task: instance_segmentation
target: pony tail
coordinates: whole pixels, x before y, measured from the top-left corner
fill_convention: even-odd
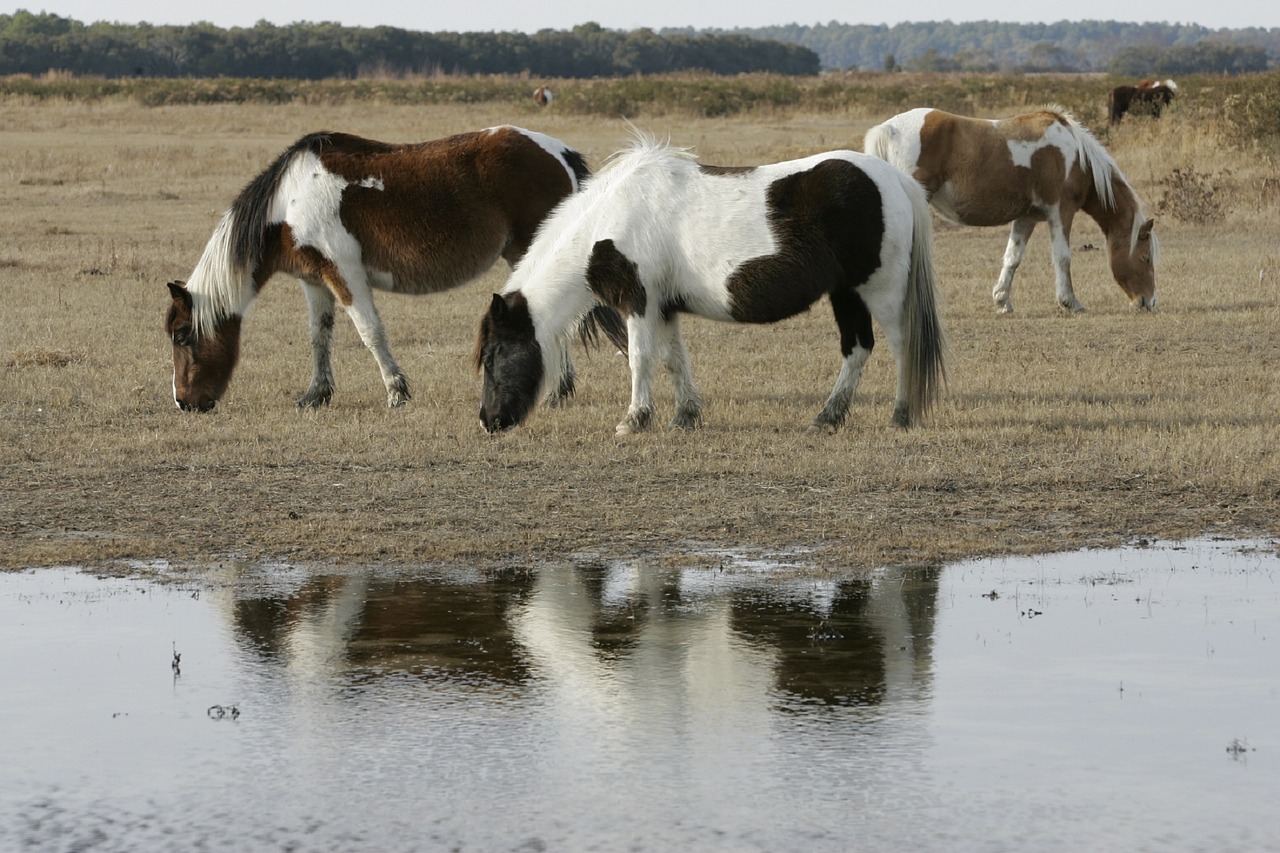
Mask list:
[[[863,152],[867,154],[893,164],[892,151],[892,142],[893,128],[888,122],[875,126],[868,130],[864,138]]]
[[[918,422],[937,403],[946,380],[946,362],[947,343],[939,312],[936,277],[932,260],[933,236],[931,213],[922,187],[906,174],[900,173],[901,183],[912,205],[913,217],[913,230],[909,277],[903,312],[905,374],[907,387],[908,425]]]

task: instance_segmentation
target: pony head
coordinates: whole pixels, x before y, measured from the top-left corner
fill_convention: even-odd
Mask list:
[[[483,390],[479,417],[485,429],[491,433],[511,428],[522,423],[536,404],[545,375],[542,350],[538,342],[528,304],[523,294],[518,290],[505,295],[494,294],[489,308],[481,321],[474,356],[476,370],[483,372]]]
[[[1154,219],[1141,219],[1136,216],[1131,239],[1109,241],[1110,262],[1114,278],[1135,307],[1148,310],[1155,307],[1156,295],[1155,264],[1158,260],[1159,246],[1157,238],[1153,233]]]
[[[226,389],[238,360],[241,320],[237,314],[221,319],[210,332],[201,332],[195,323],[192,296],[183,283],[175,281],[168,284],[172,301],[165,314],[165,330],[172,343],[174,368],[173,391],[175,404],[184,411],[206,412],[212,410]]]

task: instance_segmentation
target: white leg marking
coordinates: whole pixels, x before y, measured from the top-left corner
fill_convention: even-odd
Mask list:
[[[1052,241],[1052,252],[1055,275],[1055,286],[1057,302],[1062,307],[1074,313],[1084,312],[1085,308],[1079,301],[1074,293],[1071,275],[1071,250],[1066,227],[1055,208],[1049,211],[1048,224]]]
[[[1014,276],[1024,256],[1028,241],[1035,226],[1035,220],[1025,218],[1016,220],[1012,223],[1009,238],[1004,255],[1002,268],[992,294],[998,313],[1006,314],[1013,312],[1012,285]]]

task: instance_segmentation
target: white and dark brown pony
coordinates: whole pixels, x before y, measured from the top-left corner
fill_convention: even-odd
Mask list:
[[[1107,150],[1068,113],[1056,107],[1004,119],[985,120],[963,117],[934,109],[922,108],[900,114],[866,132],[864,150],[897,166],[922,184],[934,209],[947,220],[970,226],[1012,225],[1000,275],[992,293],[998,312],[1012,313],[1012,282],[1036,222],[1046,222],[1050,230],[1057,302],[1071,313],[1086,310],[1075,295],[1071,274],[1070,232],[1077,212],[1083,211],[1096,221],[1105,235],[1113,277],[1135,307],[1150,309],[1156,302],[1155,264],[1158,258],[1158,242],[1139,198]]]
[[[327,405],[332,395],[331,344],[336,302],[342,305],[377,362],[390,406],[402,405],[410,396],[407,379],[392,356],[371,290],[423,295],[456,287],[486,272],[500,256],[513,264],[525,253],[540,223],[557,203],[578,190],[588,171],[583,157],[560,140],[509,125],[413,144],[391,144],[335,132],[313,133],[298,140],[244,188],[221,219],[187,282],[171,282],[165,327],[173,346],[175,403],[184,410],[208,411],[225,392],[238,359],[242,318],[268,280],[279,271],[301,279],[309,310],[313,374],[299,407]],[[572,373],[565,367],[562,374],[571,392]]]
[[[1158,119],[1164,107],[1168,106],[1174,98],[1178,87],[1175,81],[1171,79],[1163,80],[1147,79],[1141,81],[1135,86],[1122,85],[1111,89],[1108,100],[1109,124],[1113,126],[1119,123],[1126,113],[1145,114]]]
[[[612,306],[627,319],[627,348],[632,380],[631,403],[616,432],[624,434],[649,428],[653,415],[652,374],[660,361],[674,382],[676,410],[672,427],[690,429],[700,424],[702,409],[679,324],[682,313],[736,323],[771,323],[796,315],[827,295],[835,315],[842,363],[835,385],[813,426],[833,430],[843,423],[875,340],[871,321],[878,323],[899,365],[893,422],[904,427],[915,423],[936,400],[944,375],[944,338],[936,304],[931,250],[932,226],[924,194],[914,181],[882,161],[851,151],[834,151],[779,164],[731,168],[700,165],[691,154],[640,135],[634,146],[615,155],[584,189],[557,208],[480,322],[475,367],[484,374],[480,420],[490,433],[521,424],[556,374],[567,335],[597,305]]]

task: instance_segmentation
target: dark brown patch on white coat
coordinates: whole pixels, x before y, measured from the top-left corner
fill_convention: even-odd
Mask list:
[[[683,312],[731,322],[772,323],[803,311],[828,294],[840,329],[843,369],[815,425],[832,429],[842,423],[872,344],[871,315],[884,327],[900,366],[894,423],[910,426],[934,401],[943,375],[941,330],[935,306],[929,213],[920,185],[881,161],[853,152],[833,152],[796,161],[753,168],[699,166],[689,155],[642,138],[634,150],[620,154],[579,193],[556,210],[482,323],[477,355],[487,372],[481,418],[488,430],[504,429],[524,421],[568,331],[592,304],[606,303],[626,313],[633,399],[619,434],[645,429],[652,419],[651,372],[660,359],[675,385],[677,428],[694,428],[701,420],[701,408],[678,323]],[[503,370],[498,360],[484,358],[506,344],[501,330],[517,296],[533,327],[522,319],[509,338],[523,349],[520,370]],[[536,345],[545,364],[541,372],[526,367]],[[518,402],[504,408],[495,388]]]
[[[392,144],[329,131],[301,138],[241,192],[215,232],[183,295],[173,282],[165,329],[174,345],[174,394],[179,407],[207,411],[224,392],[235,366],[240,316],[275,272],[294,275],[307,284],[313,354],[313,379],[299,406],[327,404],[333,389],[329,352],[335,304],[343,305],[378,362],[391,406],[409,398],[407,381],[392,357],[369,289],[424,295],[456,287],[484,273],[500,256],[512,264],[523,256],[544,216],[576,188],[589,172],[582,157],[555,139],[506,126],[414,144]]]

